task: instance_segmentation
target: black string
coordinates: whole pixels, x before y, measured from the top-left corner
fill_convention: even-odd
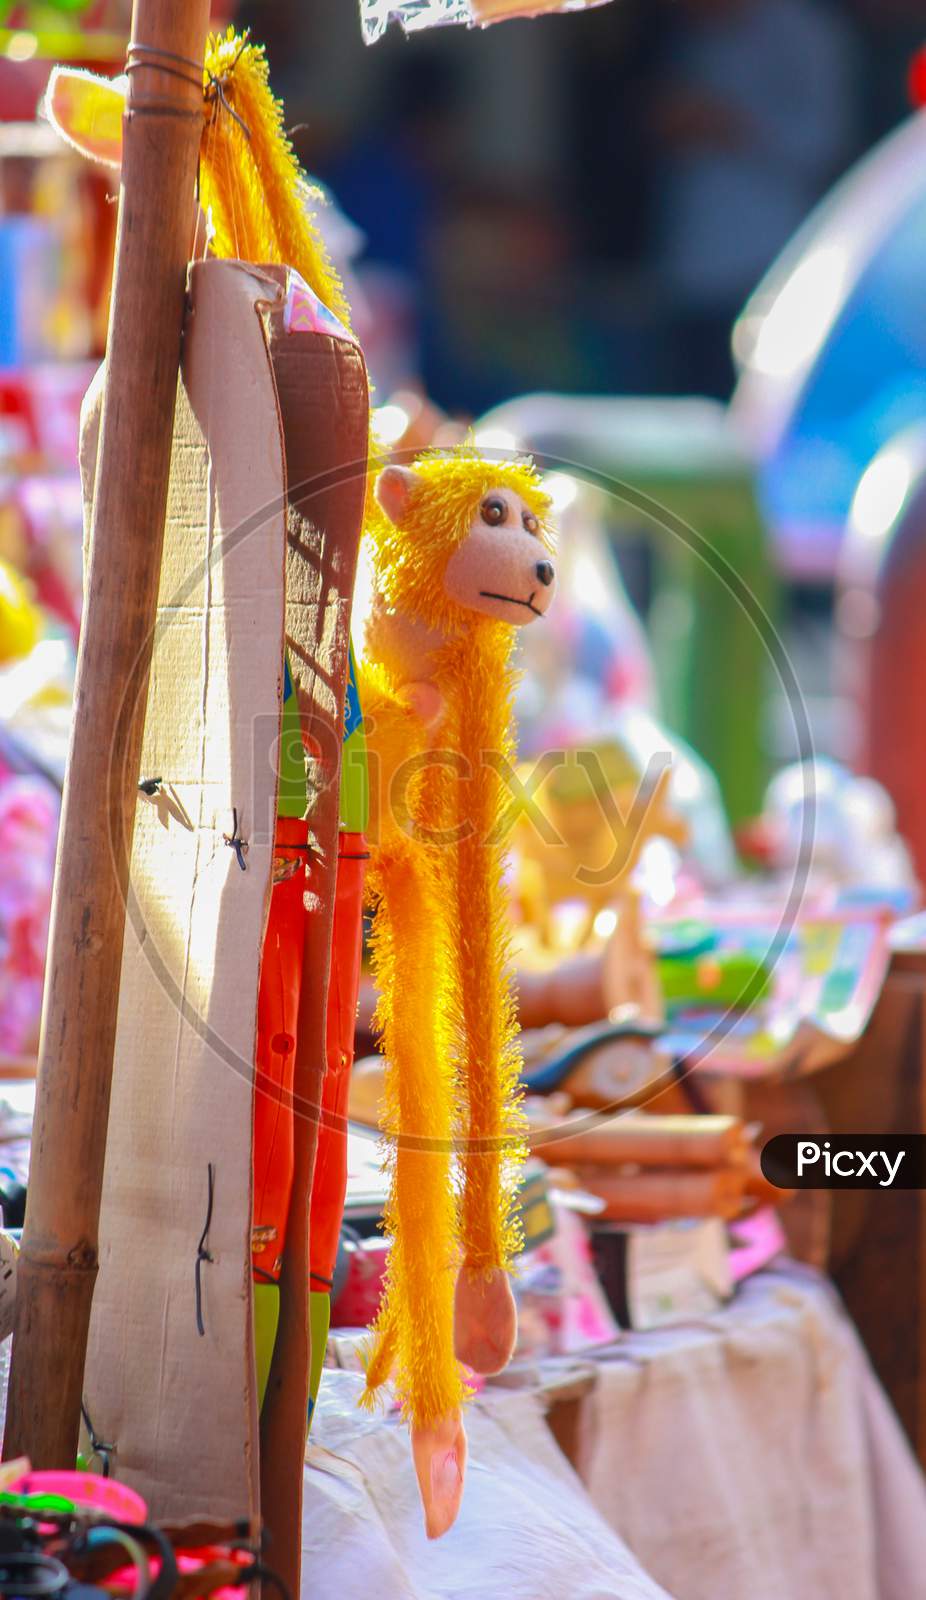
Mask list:
[[[132,42],[129,46],[128,55],[136,54],[155,55],[188,66],[201,73],[202,69],[202,62],[179,53],[157,46]]]
[[[215,1180],[215,1168],[213,1162],[207,1164],[208,1186],[207,1213],[197,1248],[195,1267],[195,1308],[197,1332],[202,1337],[206,1336],[202,1313],[202,1290],[201,1271],[203,1262],[214,1263],[214,1257],[206,1245],[213,1213]]]
[[[176,78],[193,86],[198,89],[202,89],[202,73],[195,77],[177,68],[166,65],[160,62],[154,62],[127,60],[125,68],[126,75],[141,69],[151,69]]]
[[[240,836],[239,831],[237,807],[232,807],[233,821],[233,831],[231,835],[223,834],[224,843],[229,847],[234,849],[239,867],[242,871],[246,871],[246,863],[244,857],[248,847],[248,841]]]
[[[98,1438],[92,1423],[85,1401],[81,1400],[81,1413],[90,1442],[93,1456],[98,1457],[102,1465],[102,1477],[109,1478],[111,1471],[111,1457],[115,1450],[115,1446],[105,1443]]]
[[[209,83],[204,92],[204,99],[215,102],[216,107],[220,104],[236,122],[250,143],[251,131],[241,117],[230,104],[225,94],[225,86],[235,69],[244,52],[250,47],[250,28],[244,31],[240,47],[226,72],[219,78],[209,72]]]
[[[251,130],[229,102],[225,92],[225,86],[243,54],[250,46],[250,30],[246,30],[239,49],[226,72],[219,77],[209,72],[207,85],[203,86],[203,64],[187,56],[154,45],[130,44],[125,70],[127,74],[142,68],[156,70],[191,85],[202,92],[204,99],[215,106],[221,105],[235,121],[248,141],[251,141]],[[151,104],[132,107],[133,112],[143,112],[147,114],[186,115],[191,113],[167,105]],[[140,56],[151,58],[146,60],[132,59]],[[191,67],[192,73],[180,69],[184,67]],[[178,63],[172,66],[168,62]]]
[[[243,119],[234,109],[227,100],[224,90],[224,84],[229,74],[224,74],[222,79],[217,78],[210,74],[208,87],[204,92],[204,98],[208,101],[213,101],[217,107],[219,103],[238,125],[249,142],[251,138],[251,131]]]
[[[257,1580],[262,1580],[264,1586],[275,1589],[278,1593],[281,1600],[290,1600],[289,1592],[287,1587],[277,1573],[263,1564],[261,1560],[255,1560],[251,1566],[242,1569],[240,1577],[235,1580],[237,1584],[249,1584]]]

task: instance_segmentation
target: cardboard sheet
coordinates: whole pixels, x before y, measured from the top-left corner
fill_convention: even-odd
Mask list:
[[[352,589],[364,498],[369,399],[361,350],[297,284],[298,320],[288,316],[294,285],[286,270],[210,260],[193,266],[175,423],[168,513],[141,777],[160,780],[154,795],[140,795],[135,826],[101,1225],[101,1254],[85,1380],[85,1402],[96,1437],[114,1448],[113,1471],[142,1494],[157,1519],[259,1517],[274,1535],[274,1565],[294,1591],[298,1584],[308,1347],[307,1319],[308,1208],[325,1052],[325,1015],[338,824],[338,789]],[[296,1058],[297,1154],[281,1291],[281,1327],[258,1437],[251,1300],[252,1108],[260,956],[270,895],[284,640],[307,740],[308,814],[314,858]],[[80,455],[87,509],[92,495],[101,386],[96,383],[86,402]],[[236,829],[247,845],[244,871],[228,841]]]
[[[194,269],[176,417],[167,526],[141,775],[162,779],[159,795],[138,799],[101,1225],[101,1255],[85,1381],[85,1402],[97,1436],[115,1446],[114,1471],[141,1492],[158,1518],[257,1516],[258,1474],[250,1273],[252,1088],[259,962],[270,887],[272,842],[266,824],[276,801],[271,747],[278,736],[284,619],[285,464],[274,386],[257,307],[268,288],[259,276],[226,262]],[[210,1163],[214,1174],[214,1203],[200,1273],[202,1334],[197,1329],[196,1260],[207,1214]],[[222,835],[232,833],[235,807],[240,834],[249,841],[245,872]]]

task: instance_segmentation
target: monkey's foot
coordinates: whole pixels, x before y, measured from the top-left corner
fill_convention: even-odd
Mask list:
[[[410,1426],[413,1459],[424,1512],[427,1537],[432,1540],[441,1537],[456,1521],[462,1498],[467,1454],[467,1443],[460,1410],[456,1408],[445,1417],[427,1427]]]
[[[514,1351],[517,1336],[517,1311],[508,1273],[500,1268],[494,1268],[487,1274],[469,1270],[464,1262],[456,1283],[454,1306],[454,1346],[456,1357],[477,1374],[488,1376],[501,1372],[508,1363]]]

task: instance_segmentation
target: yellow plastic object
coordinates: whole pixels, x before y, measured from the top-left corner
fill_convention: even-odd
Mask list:
[[[31,600],[28,588],[13,567],[0,559],[0,663],[6,663],[27,656],[38,642],[42,631],[41,613]]]
[[[245,35],[229,31],[209,38],[205,55],[206,126],[201,146],[200,199],[215,228],[214,253],[255,262],[279,262],[295,269],[328,309],[350,330],[350,313],[343,288],[306,206],[319,196],[304,180],[285,129],[282,104],[271,93],[265,52]]]

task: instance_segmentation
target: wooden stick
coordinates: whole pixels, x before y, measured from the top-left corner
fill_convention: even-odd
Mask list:
[[[76,1462],[85,1353],[98,1254],[98,1230],[125,919],[125,904],[160,567],[196,168],[203,114],[200,72],[176,57],[202,62],[209,0],[134,0],[115,269],[89,569],[75,692],[71,746],[64,794],[49,947],[28,1202],[19,1268],[4,1456],[27,1454],[36,1468],[70,1469]]]
[[[624,1222],[657,1222],[665,1220],[715,1216],[731,1220],[739,1214],[743,1206],[746,1176],[743,1167],[721,1167],[714,1170],[670,1170],[646,1169],[626,1174],[602,1166],[575,1168],[581,1185],[605,1201],[604,1217]]]
[[[748,1142],[745,1126],[739,1118],[717,1115],[672,1116],[643,1113],[610,1119],[568,1118],[545,1129],[535,1129],[532,1138],[533,1152],[552,1165],[605,1165],[638,1164],[646,1167],[711,1169],[723,1165],[746,1165]],[[572,1122],[581,1131],[571,1131]]]

